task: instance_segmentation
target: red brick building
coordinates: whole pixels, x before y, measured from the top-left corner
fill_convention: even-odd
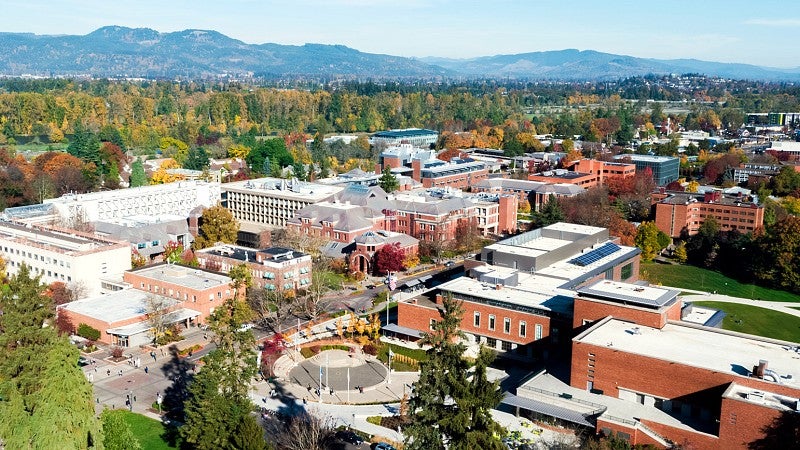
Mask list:
[[[133,347],[151,343],[153,339],[151,332],[152,325],[147,320],[150,299],[156,299],[155,304],[162,305],[166,324],[177,324],[187,327],[204,324],[214,309],[233,295],[230,277],[192,267],[168,264],[158,264],[126,272],[123,277],[130,287],[103,295],[67,303],[58,308],[58,314],[67,317],[76,329],[82,322],[100,331],[101,335],[99,341],[123,347]]]
[[[621,178],[629,178],[635,176],[636,172],[636,168],[635,164],[612,162],[584,158],[575,162],[571,169],[576,172],[592,174],[596,177],[597,185],[603,185],[608,178],[618,177]]]
[[[598,185],[598,178],[596,175],[589,173],[583,173],[575,172],[563,169],[555,169],[557,170],[543,172],[529,175],[527,180],[541,182],[549,184],[572,184],[587,189]]]
[[[195,254],[200,265],[206,269],[222,273],[228,273],[230,269],[241,264],[246,264],[251,272],[253,285],[259,287],[280,291],[306,288],[311,285],[312,261],[311,256],[288,248],[274,247],[259,250],[231,245],[222,245],[199,250]]]
[[[348,256],[350,271],[353,272],[372,273],[374,271],[375,255],[380,249],[387,245],[393,245],[397,244],[406,257],[411,256],[417,256],[419,240],[405,234],[383,231],[374,232],[370,231],[354,239],[355,249]]]
[[[758,228],[763,227],[764,213],[764,208],[745,196],[736,196],[724,194],[718,191],[697,194],[691,193],[677,193],[667,192],[654,195],[654,198],[662,198],[655,204],[655,225],[663,232],[674,238],[695,235],[707,217],[714,217],[719,225],[722,231],[735,229],[743,233],[752,232]]]

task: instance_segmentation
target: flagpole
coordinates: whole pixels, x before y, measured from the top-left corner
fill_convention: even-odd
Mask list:
[[[350,368],[348,365],[347,372],[347,404],[351,403],[350,402]]]
[[[322,370],[323,372],[322,366],[320,366],[319,371],[319,381],[318,385],[319,399],[319,403],[321,404],[323,403],[322,394],[322,382],[321,384],[322,376]]]

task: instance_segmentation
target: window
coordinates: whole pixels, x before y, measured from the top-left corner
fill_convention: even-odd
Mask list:
[[[524,321],[520,321],[519,326],[519,336],[522,337],[526,337],[526,327],[527,329],[526,322]]]
[[[502,350],[507,352],[512,350],[512,343],[507,341],[501,341],[501,346]]]
[[[629,263],[621,268],[621,280],[626,280],[630,278],[632,276],[633,272],[633,263]]]
[[[643,405],[645,401],[645,397],[644,394],[641,394],[637,393],[636,396],[636,402]]]
[[[494,338],[487,338],[486,342],[487,346],[488,347],[493,349],[496,348],[497,340]]]
[[[504,325],[503,332],[507,334],[510,334],[511,326],[511,319],[509,318],[504,318]]]
[[[474,327],[480,327],[480,322],[481,316],[480,312],[476,312],[478,311],[474,312]]]
[[[537,340],[542,339],[542,325],[540,324],[536,324],[535,327],[535,339]]]
[[[488,326],[489,330],[495,330],[495,315],[489,315],[489,322]]]
[[[436,320],[434,319],[430,319],[429,322],[429,329],[432,330],[434,329],[434,325],[436,324]]]

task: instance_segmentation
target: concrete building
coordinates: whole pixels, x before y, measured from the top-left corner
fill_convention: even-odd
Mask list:
[[[200,181],[181,181],[172,183],[82,194],[68,194],[58,198],[45,200],[44,203],[53,205],[59,217],[67,222],[74,221],[85,223],[99,221],[105,221],[133,216],[156,216],[170,214],[187,217],[192,210],[198,207],[209,207],[218,203],[220,198],[220,184]]]
[[[271,178],[258,179],[222,184],[222,203],[241,224],[240,234],[257,235],[265,230],[281,228],[285,226],[288,220],[295,216],[295,212],[309,205],[329,199],[335,194],[341,191],[342,187],[308,182]],[[240,236],[240,241],[249,239]]]
[[[216,272],[227,273],[232,268],[244,263],[250,269],[254,286],[281,291],[308,288],[311,284],[312,260],[311,256],[291,249],[274,247],[258,250],[232,245],[222,245],[199,250],[195,254],[201,267]]]
[[[415,128],[408,128],[406,129],[399,129],[377,132],[371,136],[370,141],[371,145],[391,145],[408,144],[420,147],[428,147],[437,142],[439,136],[438,132],[432,130]]]
[[[187,218],[175,215],[162,215],[160,216],[134,216],[106,221],[100,221],[92,223],[95,235],[123,241],[129,242],[133,251],[146,258],[150,261],[157,260],[162,256],[166,245],[170,242],[174,242],[180,245],[185,249],[189,249],[194,239],[189,230]]]
[[[103,278],[121,278],[123,272],[131,268],[131,249],[129,243],[109,239],[75,231],[35,225],[25,225],[7,222],[0,222],[0,251],[6,263],[7,275],[13,275],[17,273],[22,264],[28,265],[33,276],[39,275],[43,283],[48,284],[58,281],[66,284],[74,289],[79,288],[85,291],[85,296],[95,296],[101,293]]]
[[[664,186],[679,178],[680,159],[676,157],[655,156],[632,154],[623,154],[615,156],[615,160],[625,162],[629,160],[635,165],[637,171],[643,171],[649,169],[652,171],[654,181],[660,186]]]
[[[666,192],[654,195],[654,199],[660,199],[655,206],[655,225],[663,232],[674,238],[695,235],[707,217],[714,217],[723,231],[735,229],[743,233],[752,232],[758,228],[763,227],[764,213],[764,207],[755,203],[748,197],[741,195],[728,195],[718,191],[700,193],[670,193]]]

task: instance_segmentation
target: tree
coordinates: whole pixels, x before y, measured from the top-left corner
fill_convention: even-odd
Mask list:
[[[131,173],[129,183],[130,187],[137,187],[144,186],[148,184],[147,177],[143,165],[144,164],[138,159],[132,163],[131,168]]]
[[[477,448],[502,450],[503,446],[497,434],[501,428],[491,419],[490,410],[498,405],[502,395],[497,384],[486,381],[486,367],[491,360],[485,349],[481,351],[470,382],[467,375],[470,365],[462,356],[466,346],[458,340],[464,336],[460,329],[461,319],[464,311],[462,303],[449,296],[444,297],[440,312],[440,320],[433,323],[431,332],[425,333],[420,341],[421,345],[430,345],[427,360],[421,363],[419,380],[415,382],[410,404],[412,422],[405,430],[407,450],[441,450],[449,447],[461,449]]]
[[[383,171],[381,176],[378,182],[380,187],[386,192],[390,193],[395,191],[400,187],[396,178],[391,172],[390,167],[386,166]]]
[[[172,315],[169,308],[173,305],[172,300],[161,296],[148,295],[145,299],[145,312],[147,321],[150,326],[150,332],[153,337],[153,342],[157,345],[161,345],[161,339],[172,323]]]
[[[186,159],[183,163],[183,168],[191,170],[201,171],[209,167],[209,157],[207,151],[202,147],[197,148],[189,150],[188,155]]]
[[[232,444],[231,448],[238,450],[268,450],[270,447],[264,439],[264,431],[258,423],[257,419],[252,415],[249,414],[242,417],[232,438]]]
[[[273,420],[267,423],[267,432],[271,441],[276,443],[281,450],[295,450],[324,449],[334,433],[334,420],[328,416],[321,416],[304,411],[283,421]]]
[[[251,289],[247,295],[247,302],[256,315],[264,324],[277,333],[282,333],[282,322],[287,318],[291,311],[295,308],[296,300],[294,295],[289,295],[290,292],[269,288],[264,287]]]
[[[782,411],[767,425],[761,429],[762,437],[747,444],[749,450],[767,450],[780,448],[786,450],[800,450],[800,415],[792,411]]]
[[[681,241],[676,247],[674,252],[674,256],[677,261],[682,264],[686,262],[688,257],[687,255],[686,246],[685,242]]]
[[[189,396],[185,405],[185,425],[179,430],[184,439],[196,449],[238,448],[234,444],[244,439],[253,445],[252,424],[246,424],[252,407],[248,394],[251,379],[257,372],[254,336],[250,330],[243,330],[242,325],[252,319],[253,313],[246,302],[235,295],[214,310],[209,319],[209,325],[213,333],[216,346],[204,359],[205,364],[189,386]],[[233,288],[238,291],[247,285],[247,277],[234,271]],[[247,432],[247,437],[237,436],[242,431]]]
[[[540,228],[559,222],[564,221],[565,217],[558,200],[554,194],[550,194],[546,202],[540,207],[539,211],[532,214],[533,224],[533,228]]]
[[[405,257],[405,253],[398,243],[392,243],[394,244],[385,245],[378,250],[374,255],[375,261],[376,275],[384,275],[393,272],[397,272],[403,270],[403,262]]]
[[[754,256],[758,262],[758,266],[754,271],[759,279],[772,285],[794,292],[800,292],[800,217],[789,216],[766,228],[765,233],[757,239],[756,246],[759,251]]]
[[[0,439],[7,448],[73,448],[78,449],[101,448],[103,439],[100,424],[95,417],[92,388],[77,364],[79,352],[65,337],[60,337],[52,326],[53,310],[51,301],[44,293],[45,289],[38,277],[32,278],[28,267],[24,263],[0,294],[0,331],[0,393]]]
[[[313,322],[322,310],[325,295],[332,290],[338,288],[338,277],[330,269],[330,265],[326,260],[322,260],[314,264],[311,276],[311,284],[305,290],[299,305],[302,312]]]
[[[638,227],[635,239],[635,245],[641,249],[641,259],[644,261],[652,261],[666,245],[662,247],[662,242],[659,242],[659,233],[663,233],[657,227],[654,222],[644,222]]]
[[[230,211],[220,205],[216,205],[204,210],[200,219],[200,233],[197,237],[194,243],[195,249],[200,249],[215,245],[217,243],[235,243],[238,235],[239,227],[239,223],[233,216]]]
[[[141,445],[134,435],[129,425],[125,420],[124,416],[131,413],[124,410],[112,410],[106,409],[100,414],[100,419],[102,423],[104,438],[103,443],[105,450],[141,450]]]

